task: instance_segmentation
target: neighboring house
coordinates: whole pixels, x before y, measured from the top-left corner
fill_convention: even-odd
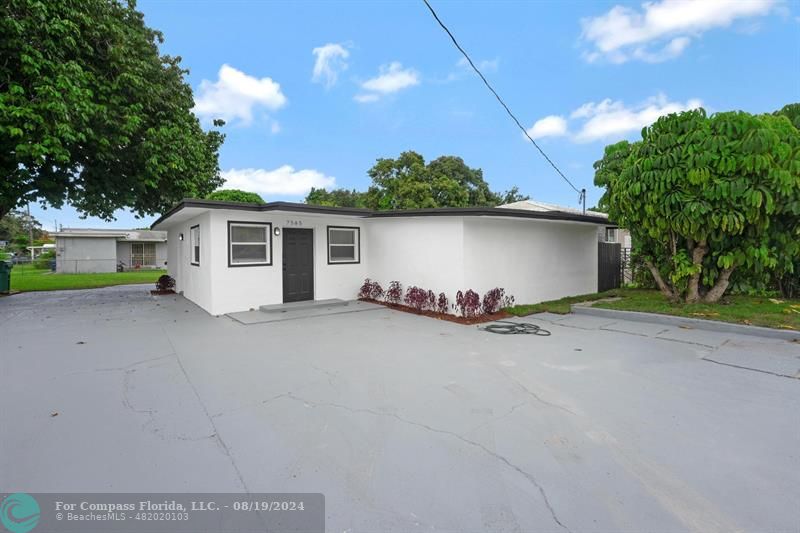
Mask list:
[[[46,244],[35,246],[30,246],[26,247],[31,255],[31,260],[34,260],[41,255],[46,252],[55,250],[55,244],[51,243],[44,243]]]
[[[56,271],[62,273],[88,273],[111,272],[122,270],[165,268],[167,259],[167,233],[162,231],[142,230],[115,230],[64,228],[60,231],[53,234],[56,240]]]
[[[456,291],[472,289],[481,294],[495,287],[502,287],[520,303],[530,303],[596,291],[598,282],[597,228],[607,226],[607,218],[577,213],[549,212],[503,208],[453,208],[381,211],[278,202],[261,205],[186,199],[158,219],[151,227],[168,232],[168,269],[176,281],[176,290],[213,315],[258,308],[262,305],[305,300],[354,299],[365,278],[377,279],[385,288],[392,280],[445,294],[454,303]]]
[[[580,209],[541,202],[534,200],[523,200],[517,202],[501,205],[500,208],[506,208],[528,210],[542,212],[549,212],[554,211],[559,212],[581,214],[584,212]],[[623,248],[631,248],[631,239],[629,231],[614,224],[609,223],[604,226],[598,227],[597,232],[598,242],[621,243]],[[605,213],[588,210],[584,214],[608,219],[608,215]]]

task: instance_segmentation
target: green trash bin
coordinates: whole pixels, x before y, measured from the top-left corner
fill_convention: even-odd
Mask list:
[[[10,281],[12,265],[11,261],[0,261],[0,293],[6,293],[10,291]]]

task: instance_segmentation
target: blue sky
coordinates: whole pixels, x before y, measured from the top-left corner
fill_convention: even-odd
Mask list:
[[[562,181],[517,129],[475,75],[460,62],[461,57],[421,2],[183,2],[139,1],[148,25],[165,33],[163,52],[182,56],[197,103],[196,112],[206,124],[216,116],[225,117],[227,139],[220,153],[221,167],[231,186],[258,191],[267,200],[301,201],[310,185],[367,189],[367,171],[378,157],[393,157],[412,149],[430,159],[443,155],[460,155],[470,166],[482,168],[493,190],[505,190],[514,185],[538,200],[577,207],[577,194]],[[772,111],[800,98],[800,3],[773,0],[655,1],[649,4],[610,2],[449,2],[431,0],[441,17],[538,142],[578,187],[588,188],[587,206],[593,205],[602,192],[592,186],[592,163],[602,156],[603,147],[624,138],[637,139],[641,127],[662,113],[702,105],[710,112],[737,109],[755,113]],[[32,206],[32,212],[44,225],[146,227],[154,218],[137,219],[121,210],[116,221],[81,220],[73,209],[47,210]]]

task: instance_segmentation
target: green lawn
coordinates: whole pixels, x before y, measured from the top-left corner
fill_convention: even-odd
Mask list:
[[[509,313],[519,316],[542,312],[549,312],[563,314],[570,312],[570,305],[578,302],[599,300],[603,298],[618,297],[620,300],[597,302],[592,306],[600,308],[663,314],[785,329],[800,330],[800,299],[786,300],[778,298],[760,297],[737,295],[725,296],[719,304],[673,304],[666,300],[658,291],[638,289],[618,289],[605,292],[566,298],[559,300],[530,305],[520,305],[506,309]]]
[[[49,270],[36,269],[31,265],[15,265],[11,272],[11,289],[19,291],[39,291],[93,288],[126,284],[154,284],[160,275],[165,274],[165,270],[144,270],[116,273],[64,274],[53,273]]]

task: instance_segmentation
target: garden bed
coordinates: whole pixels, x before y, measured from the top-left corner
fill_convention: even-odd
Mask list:
[[[151,290],[150,293],[152,295],[172,295],[176,294],[174,290],[170,289],[165,290],[161,290],[155,289],[157,290]]]
[[[472,317],[467,317],[427,310],[418,310],[412,307],[400,304],[390,303],[380,300],[361,298],[359,300],[384,306],[396,310],[409,313],[447,321],[465,325],[472,325],[490,322],[511,316],[508,312],[502,311],[490,314],[482,314]]]

